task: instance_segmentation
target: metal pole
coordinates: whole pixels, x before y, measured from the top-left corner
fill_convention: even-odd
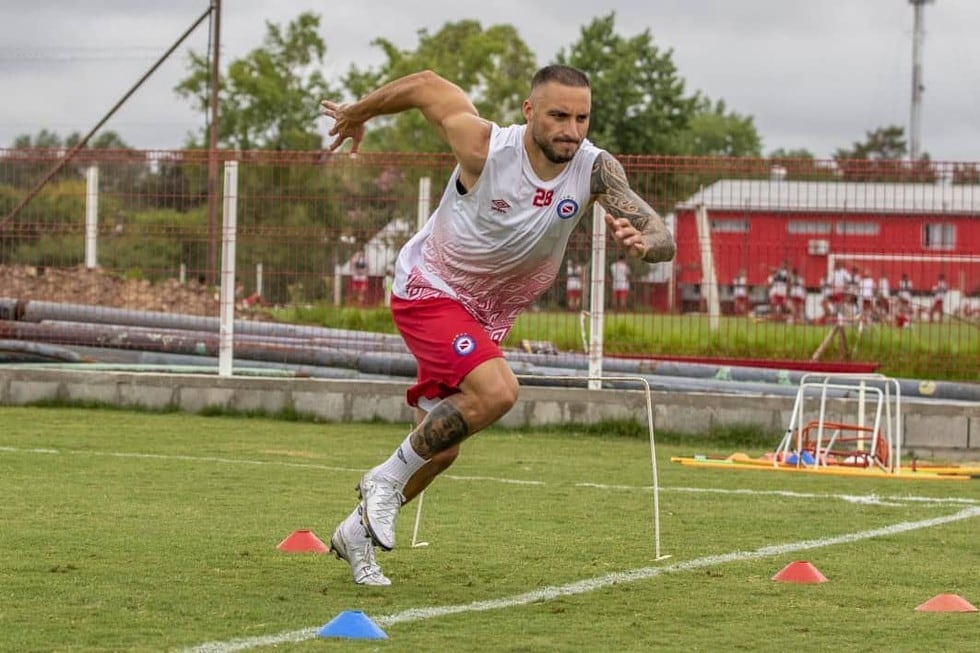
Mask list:
[[[208,138],[209,161],[207,187],[208,198],[207,249],[207,257],[205,274],[208,282],[212,283],[217,266],[217,231],[218,199],[217,195],[219,162],[218,153],[219,117],[219,68],[221,0],[212,0],[211,8],[212,18],[212,53],[210,79],[210,116]]]
[[[604,332],[605,272],[606,250],[606,234],[605,211],[601,205],[595,203],[593,208],[592,255],[590,285],[590,336],[588,352],[589,389],[594,390],[603,389],[601,380],[603,360]]]
[[[64,156],[28,194],[19,202],[9,214],[0,221],[0,229],[13,219],[40,191],[81,149],[85,147],[88,141],[115,113],[156,70],[183,42],[210,13],[210,9],[203,13],[157,61],[85,136],[74,145]]]
[[[921,155],[921,106],[924,87],[922,80],[922,45],[924,37],[924,5],[934,0],[909,0],[914,9],[912,76],[911,108],[910,113],[910,148],[909,152],[911,161],[917,161]]]
[[[92,165],[86,169],[86,210],[85,233],[85,265],[87,269],[93,269],[97,267],[97,248],[98,214],[99,172],[98,166]]]
[[[220,295],[219,350],[219,375],[224,377],[231,376],[234,351],[233,343],[234,331],[234,319],[236,280],[236,241],[237,231],[238,161],[230,161],[225,163],[224,178],[224,189],[222,253]]]

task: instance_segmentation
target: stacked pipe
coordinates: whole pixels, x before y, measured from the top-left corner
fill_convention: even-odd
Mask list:
[[[0,297],[0,355],[0,361],[9,361],[19,353],[32,361],[45,358],[75,365],[80,363],[148,366],[200,366],[204,371],[217,368],[219,322],[217,318],[44,301],[20,301]],[[334,328],[242,320],[234,321],[235,367],[287,371],[295,375],[322,378],[374,378],[410,380],[416,375],[416,363],[399,336]],[[605,357],[602,368],[605,375],[643,376],[654,390],[793,395],[805,371],[663,360]],[[528,385],[587,386],[588,357],[574,352],[542,353],[508,350],[504,353],[512,369]],[[903,396],[980,402],[980,384],[899,379]],[[627,382],[607,381],[605,387],[635,387]],[[582,377],[562,380],[535,377]]]

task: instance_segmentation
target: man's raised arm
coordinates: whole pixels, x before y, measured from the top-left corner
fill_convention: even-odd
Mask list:
[[[650,263],[668,261],[674,258],[676,246],[664,220],[630,187],[623,166],[611,155],[603,151],[595,160],[592,173],[592,192],[596,199],[607,211],[606,220],[615,241],[630,254]]]

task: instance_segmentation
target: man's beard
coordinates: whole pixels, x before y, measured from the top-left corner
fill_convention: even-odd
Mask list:
[[[535,135],[534,140],[545,156],[549,161],[555,164],[563,164],[571,161],[578,149],[579,141],[561,141],[567,143],[574,143],[575,147],[570,154],[562,154],[557,151],[551,142],[539,138]]]

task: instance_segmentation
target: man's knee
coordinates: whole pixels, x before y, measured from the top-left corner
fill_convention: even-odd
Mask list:
[[[493,389],[487,393],[486,398],[491,404],[489,411],[503,417],[516,403],[519,395],[519,383],[516,377],[512,373],[500,375]]]
[[[460,387],[464,397],[465,413],[474,432],[497,420],[509,411],[515,404],[518,398],[519,384],[516,377],[503,359],[495,359],[483,364],[466,377]]]

